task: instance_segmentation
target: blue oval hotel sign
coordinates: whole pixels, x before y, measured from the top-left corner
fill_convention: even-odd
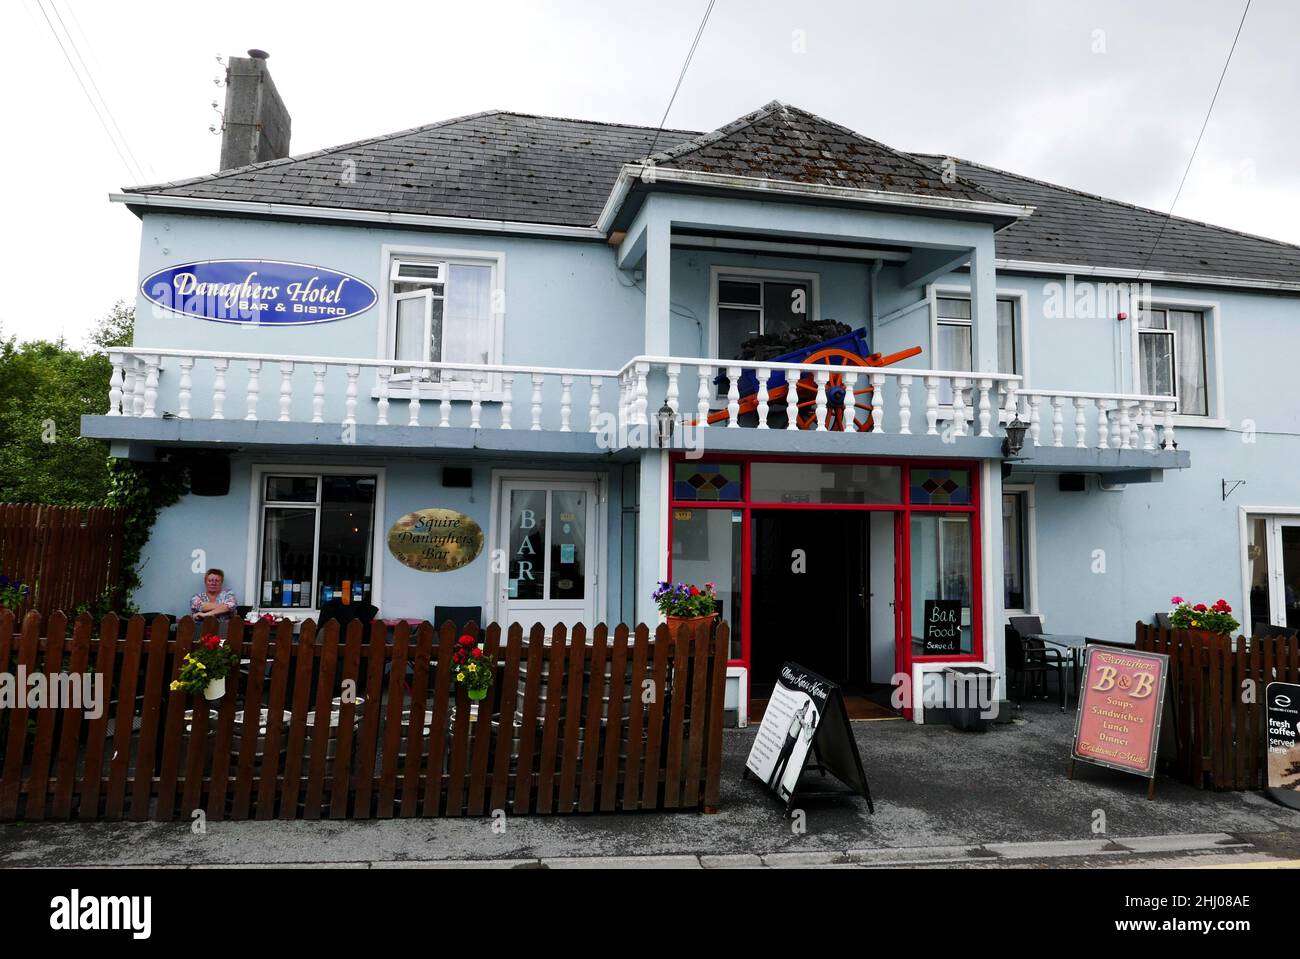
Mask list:
[[[195,262],[169,267],[149,275],[140,286],[145,297],[167,311],[212,321],[286,326],[324,323],[350,318],[370,309],[378,300],[374,287],[354,276],[318,266],[273,260],[229,260]]]

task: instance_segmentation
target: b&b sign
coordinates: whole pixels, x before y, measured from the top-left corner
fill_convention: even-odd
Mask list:
[[[924,624],[923,641],[925,654],[948,653],[959,652],[960,646],[962,605],[960,600],[926,600],[923,607]]]
[[[1082,761],[1146,777],[1149,781],[1148,798],[1152,798],[1169,659],[1166,654],[1100,645],[1088,645],[1083,666],[1084,673],[1071,756],[1071,779],[1075,761]]]
[[[271,260],[211,260],[170,267],[151,274],[140,284],[143,295],[161,308],[171,312],[217,322],[279,326],[317,324],[351,318],[373,307],[378,299],[374,287],[359,278],[319,266]]]

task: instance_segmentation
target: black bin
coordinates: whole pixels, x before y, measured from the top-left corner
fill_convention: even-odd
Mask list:
[[[955,728],[965,731],[986,731],[992,719],[996,704],[993,695],[995,674],[986,667],[977,665],[955,665],[944,667],[945,703],[945,712],[948,722]],[[981,703],[986,704],[986,709],[981,707]]]

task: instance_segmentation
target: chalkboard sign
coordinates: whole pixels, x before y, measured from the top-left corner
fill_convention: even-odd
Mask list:
[[[778,681],[766,706],[760,728],[746,763],[745,777],[753,775],[765,783],[790,810],[796,797],[841,796],[845,793],[813,793],[800,789],[801,776],[811,752],[822,772],[829,772],[867,800],[869,812],[874,810],[861,760],[851,729],[841,690],[838,685],[791,662],[782,665]]]
[[[1267,791],[1272,799],[1292,809],[1300,809],[1300,684],[1274,682],[1268,684],[1266,690],[1266,719]]]
[[[962,604],[960,600],[925,600],[923,612],[924,620],[923,642],[925,654],[957,653],[960,649]]]
[[[1088,645],[1085,652],[1082,683],[1071,758],[1070,778],[1073,778],[1075,761],[1083,761],[1149,778],[1148,798],[1153,798],[1156,761],[1169,660],[1164,654],[1100,645]]]

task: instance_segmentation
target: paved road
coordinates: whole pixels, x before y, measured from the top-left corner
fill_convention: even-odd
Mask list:
[[[1187,862],[1208,856],[1235,863],[1276,865],[1300,858],[1300,813],[1279,807],[1259,794],[1202,792],[1161,777],[1154,802],[1147,800],[1144,780],[1100,769],[1086,769],[1072,783],[1066,776],[1072,718],[1047,705],[1027,708],[1023,721],[978,734],[900,722],[860,722],[853,725],[877,807],[873,816],[859,798],[802,802],[802,817],[793,823],[760,785],[739,777],[756,728],[729,731],[726,738],[721,813],[670,813],[459,820],[392,820],[380,822],[273,822],[209,823],[204,834],[195,834],[188,823],[17,824],[0,827],[0,865],[33,865],[410,864],[493,860],[508,866],[598,858],[610,864],[634,857],[639,865],[654,865],[654,857],[685,857],[698,863],[868,865],[915,864],[987,867],[1010,864],[1103,866]],[[1162,852],[1153,837],[1178,837]],[[749,859],[713,860],[724,855]]]

